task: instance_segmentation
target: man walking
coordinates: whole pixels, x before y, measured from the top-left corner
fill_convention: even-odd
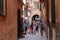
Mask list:
[[[40,21],[40,29],[41,35],[43,35],[44,25],[43,21]]]

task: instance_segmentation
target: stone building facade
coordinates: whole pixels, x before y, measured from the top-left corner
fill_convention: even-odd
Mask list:
[[[4,15],[2,16],[0,16],[0,40],[17,40],[17,21],[18,9],[22,10],[21,9],[21,4],[19,0],[4,0],[3,4],[4,2]],[[5,11],[5,9],[6,9],[6,10]],[[21,10],[21,12],[22,12],[22,11]]]
[[[48,40],[60,40],[60,20],[59,22],[60,18],[60,7],[59,3],[60,5],[60,0],[46,0],[45,2],[46,8],[46,12],[47,24],[47,28],[48,32],[47,30],[48,36]]]

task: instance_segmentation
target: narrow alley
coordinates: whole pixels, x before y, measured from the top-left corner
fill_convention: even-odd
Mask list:
[[[0,0],[0,40],[60,40],[60,0]]]

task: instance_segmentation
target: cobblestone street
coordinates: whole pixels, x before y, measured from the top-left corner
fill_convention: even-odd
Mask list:
[[[47,40],[45,33],[44,31],[43,35],[42,37],[40,33],[32,34],[26,34],[24,38],[20,38],[19,40]]]

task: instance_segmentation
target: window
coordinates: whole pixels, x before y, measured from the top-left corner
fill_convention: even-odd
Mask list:
[[[0,0],[0,15],[3,15],[3,0]]]
[[[7,4],[6,6],[7,3],[7,0],[0,0],[0,16],[1,16],[5,15],[6,11]]]

